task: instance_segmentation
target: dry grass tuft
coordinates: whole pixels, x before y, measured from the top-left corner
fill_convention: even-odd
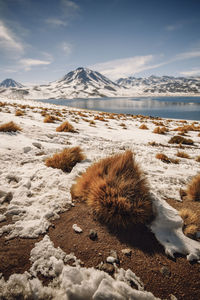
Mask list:
[[[155,157],[158,159],[160,159],[162,162],[167,163],[171,163],[178,164],[179,163],[179,159],[176,159],[170,158],[164,154],[162,153],[157,153]]]
[[[104,117],[100,116],[99,117],[98,115],[94,117],[94,120],[99,120],[100,121],[107,122],[107,121]]]
[[[117,227],[127,227],[132,224],[137,223],[146,223],[150,221],[153,216],[152,203],[149,191],[149,187],[147,181],[139,167],[134,160],[132,152],[128,150],[124,154],[119,154],[103,159],[89,167],[83,175],[78,178],[76,182],[71,189],[71,194],[73,199],[78,200],[85,201],[99,219],[109,225]]]
[[[153,131],[153,133],[160,134],[165,134],[168,130],[165,126],[163,127],[158,127],[160,126],[156,127]]]
[[[198,162],[200,162],[200,156],[197,156],[195,160]]]
[[[189,159],[190,157],[188,154],[182,151],[177,151],[176,155],[179,157],[184,158],[185,158]]]
[[[16,116],[23,116],[24,114],[25,113],[21,110],[16,110],[15,115]]]
[[[184,224],[183,227],[183,231],[186,236],[191,237],[195,237],[195,236],[197,232],[198,228],[196,224],[198,221],[198,215],[191,210],[186,208],[179,210],[179,214],[183,220]]]
[[[62,152],[54,154],[52,157],[46,159],[45,163],[47,167],[50,167],[60,169],[65,172],[71,172],[72,168],[79,162],[80,162],[85,159],[85,157],[80,147],[75,147],[71,148],[65,148]]]
[[[163,162],[167,163],[171,163],[170,159],[167,157],[168,156],[162,153],[157,153],[155,157],[158,159],[159,159]]]
[[[187,139],[182,136],[177,135],[177,136],[172,137],[168,142],[168,143],[175,144],[173,143],[178,144],[193,145],[194,143],[192,139]]]
[[[144,124],[142,124],[139,128],[139,129],[148,130],[148,127]]]
[[[21,131],[22,129],[16,124],[12,121],[1,125],[0,127],[0,131],[3,132],[12,132]]]
[[[56,119],[55,118],[54,116],[50,115],[46,115],[44,119],[44,123],[54,123]]]
[[[77,132],[71,124],[67,121],[64,122],[58,127],[56,129],[57,132],[73,132],[71,133]]]
[[[186,192],[187,194],[187,199],[190,200],[196,201],[200,201],[200,174],[199,174],[195,176],[187,186]]]

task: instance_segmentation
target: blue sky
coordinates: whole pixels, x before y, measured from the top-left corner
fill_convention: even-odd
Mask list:
[[[200,75],[200,0],[136,0],[10,0],[0,0],[0,81],[6,78],[12,78],[24,84],[35,83],[45,83],[59,79],[72,70],[80,66],[87,67],[100,72],[113,80],[123,77],[131,76],[142,77],[153,75],[193,76]]]

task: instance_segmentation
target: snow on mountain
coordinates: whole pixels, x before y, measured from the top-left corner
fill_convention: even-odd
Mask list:
[[[14,80],[9,78],[10,79],[6,79],[0,83],[0,87],[7,88],[14,87],[21,88],[24,86],[18,82]]]
[[[180,77],[164,76],[160,77],[152,75],[153,76],[151,76],[147,78],[137,78],[133,77],[121,78],[116,81],[116,83],[131,90],[136,88],[145,94],[165,94],[163,93],[170,94],[174,94],[178,93],[187,94],[185,93],[191,94],[195,94],[200,93],[200,77],[192,77],[190,78]]]
[[[153,75],[147,78],[134,78],[136,77],[121,78],[114,82],[109,79],[98,72],[86,68],[80,67],[75,70],[70,72],[60,79],[45,85],[37,85],[29,87],[24,87],[18,83],[12,86],[8,81],[6,87],[1,82],[0,89],[0,95],[6,98],[23,99],[63,99],[86,98],[117,97],[151,96],[200,96],[200,77],[192,78],[163,76],[159,77]]]

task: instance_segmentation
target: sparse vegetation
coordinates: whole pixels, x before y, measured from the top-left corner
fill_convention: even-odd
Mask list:
[[[163,127],[158,127],[160,126],[156,127],[155,128],[153,131],[153,133],[160,134],[165,134],[168,130],[165,126]]]
[[[194,143],[192,139],[187,139],[182,136],[177,135],[177,136],[172,137],[168,142],[168,143],[175,144],[182,144],[189,145],[193,145]]]
[[[197,162],[200,162],[200,156],[197,156],[196,159]]]
[[[80,147],[73,147],[71,148],[65,148],[62,152],[54,154],[52,157],[48,158],[47,159],[45,162],[46,166],[49,167],[60,169],[65,172],[71,172],[72,168],[79,162],[80,162],[85,159],[85,157]]]
[[[139,129],[148,130],[148,126],[147,128],[146,124],[142,124],[139,128]]]
[[[118,227],[124,226],[125,227],[134,223],[145,223],[151,220],[153,214],[151,198],[149,194],[149,187],[147,181],[139,167],[136,163],[133,157],[133,153],[129,150],[122,154],[119,154],[103,159],[89,167],[83,175],[78,178],[76,183],[72,186],[71,190],[72,198],[84,201],[90,206],[97,217],[104,222],[110,225]]]
[[[23,116],[24,114],[25,113],[21,110],[16,110],[15,115],[16,116]]]
[[[177,159],[170,158],[166,155],[162,153],[157,153],[156,156],[156,158],[161,160],[162,162],[167,163],[171,163],[178,164],[179,162],[179,160]]]
[[[188,154],[182,151],[177,151],[176,155],[179,157],[184,158],[185,158],[189,159],[190,157]]]
[[[74,125],[72,125],[67,121],[64,122],[58,127],[56,129],[57,132],[72,132],[72,133],[76,132],[76,131],[73,126]]]
[[[187,199],[195,201],[200,201],[200,174],[199,174],[194,177],[193,178],[189,184],[188,183],[186,191],[187,197]]]
[[[183,227],[183,231],[186,236],[191,237],[195,237],[198,228],[196,224],[197,224],[198,220],[198,215],[191,210],[186,208],[179,210],[179,214],[183,220],[184,224]]]
[[[56,119],[55,118],[54,116],[50,115],[46,115],[44,119],[44,123],[54,123]]]
[[[12,132],[21,131],[22,129],[16,124],[12,121],[1,125],[0,127],[0,131],[3,132]]]

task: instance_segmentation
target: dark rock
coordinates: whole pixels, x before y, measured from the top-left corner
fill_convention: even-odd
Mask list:
[[[1,201],[0,202],[3,203],[5,202],[10,203],[11,199],[12,201],[13,196],[12,192],[7,192],[9,193],[0,190],[0,197]]]
[[[96,240],[98,236],[96,231],[91,229],[89,233],[89,238],[92,240]]]
[[[42,147],[42,145],[40,143],[34,142],[33,141],[32,145],[39,149],[43,148]]]

